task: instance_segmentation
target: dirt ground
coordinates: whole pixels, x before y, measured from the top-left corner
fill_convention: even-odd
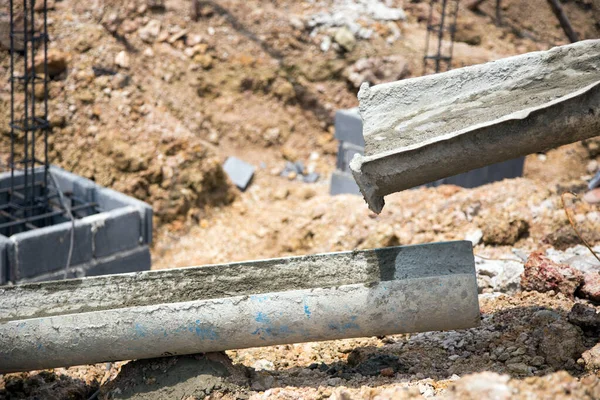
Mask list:
[[[121,362],[0,376],[0,399],[177,398],[325,399],[482,398],[600,398],[598,330],[568,317],[575,303],[597,308],[593,301],[554,290],[543,292],[521,290],[519,277],[528,254],[534,251],[568,252],[581,242],[569,224],[559,198],[564,191],[583,193],[587,180],[597,171],[600,141],[575,144],[526,158],[525,177],[470,189],[447,186],[411,190],[388,197],[382,215],[372,214],[358,195],[329,196],[328,191],[337,149],[332,123],[336,109],[357,106],[356,93],[362,79],[376,83],[421,75],[428,9],[426,1],[278,0],[163,1],[138,0],[48,1],[52,76],[50,87],[50,158],[57,165],[151,203],[155,213],[153,264],[156,269],[467,238],[473,241],[476,255],[494,259],[517,259],[494,269],[478,258],[482,326],[465,331],[426,333],[289,345],[147,361]],[[460,4],[453,66],[460,67],[568,43],[545,0],[503,0],[503,26],[495,26],[494,2],[487,0],[477,13]],[[597,1],[565,1],[564,8],[580,38],[599,38]],[[0,171],[7,161],[9,104],[8,52],[0,50]],[[583,236],[594,244],[600,244],[600,213],[598,207],[573,200],[567,204]],[[242,193],[229,182],[220,165],[232,155],[258,167],[249,189]],[[286,161],[300,161],[321,177],[314,185],[279,177]],[[387,16],[401,8],[407,14],[404,20],[373,19],[364,9],[348,6],[372,2],[388,5]],[[353,40],[339,36],[339,14],[360,28]],[[514,279],[503,278],[511,267],[518,268]],[[1,12],[8,2],[0,0],[0,24],[5,23]]]

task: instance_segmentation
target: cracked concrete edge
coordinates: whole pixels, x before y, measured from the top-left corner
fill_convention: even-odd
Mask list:
[[[421,143],[376,154],[356,155],[350,165],[354,177],[370,209],[379,214],[384,206],[384,196],[397,192],[488,165],[597,136],[600,129],[600,80],[587,86],[540,106],[518,111],[494,120],[479,124]],[[362,99],[369,98],[371,89],[366,85],[362,86],[359,95]],[[450,72],[456,75],[460,73],[460,69]]]

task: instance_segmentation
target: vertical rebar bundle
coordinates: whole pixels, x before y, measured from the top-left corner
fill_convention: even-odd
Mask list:
[[[49,209],[48,192],[48,133],[49,129],[48,116],[48,70],[47,0],[43,0],[43,7],[36,7],[36,0],[10,0],[10,84],[11,88],[10,145],[10,187],[7,194],[8,202],[0,207],[0,216],[10,221],[6,227],[9,235],[26,229],[34,229],[36,224],[27,221],[34,216],[43,214]]]
[[[459,0],[430,0],[430,11],[427,24],[427,31],[425,53],[423,61],[423,75],[433,72],[437,73],[447,71],[451,69],[452,58],[454,38],[456,30],[456,22],[459,4]],[[430,41],[432,36],[437,43],[436,53],[430,54]],[[437,3],[441,3],[441,9],[439,21],[434,16],[434,10]]]

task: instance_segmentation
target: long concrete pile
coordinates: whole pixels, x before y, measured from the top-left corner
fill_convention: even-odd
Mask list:
[[[389,194],[481,167],[596,136],[600,133],[600,40],[589,40],[540,52],[535,52],[438,74],[374,86],[363,85],[359,93],[360,109],[364,128],[365,156],[356,155],[350,165],[354,176],[370,208],[379,214],[384,205],[383,197]]]
[[[0,373],[111,361],[154,357],[289,343],[412,332],[469,328],[479,323],[476,277],[471,243],[462,241],[364,251],[337,253],[232,264],[146,272],[42,283],[0,288]]]

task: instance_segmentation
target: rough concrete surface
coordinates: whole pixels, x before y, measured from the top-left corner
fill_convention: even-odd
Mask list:
[[[142,272],[73,280],[26,284],[0,288],[0,323],[12,320],[57,315],[76,312],[86,312],[128,307],[151,305],[244,295],[372,282],[472,272],[474,262],[470,241],[453,242],[395,247],[373,250],[334,253],[206,266]]]
[[[474,262],[470,242],[442,243],[438,250],[435,245],[417,246],[405,258],[401,247],[381,252],[366,252],[377,275],[362,283],[265,293],[247,292],[242,295],[217,298],[202,298],[202,292],[197,293],[198,300],[119,308],[93,312],[76,312],[63,310],[64,314],[34,318],[14,315],[0,324],[0,336],[7,339],[0,343],[0,372],[19,371],[102,362],[217,351],[280,344],[414,332],[469,328],[479,324],[479,310]],[[454,263],[447,257],[455,251],[460,262]],[[115,288],[127,291],[130,287],[116,284]],[[429,263],[439,249],[437,262]],[[272,278],[262,273],[262,279],[267,281]],[[353,253],[341,253],[342,258]],[[171,284],[177,285],[177,280],[170,280]],[[34,310],[35,315],[44,314]]]
[[[433,75],[374,86],[363,85],[359,93],[360,109],[364,123],[365,157],[356,156],[350,164],[356,180],[371,209],[379,213],[384,205],[383,196],[398,191],[477,168],[595,136],[600,130],[600,119],[596,116],[600,111],[600,40],[589,40],[540,52],[531,53]]]

